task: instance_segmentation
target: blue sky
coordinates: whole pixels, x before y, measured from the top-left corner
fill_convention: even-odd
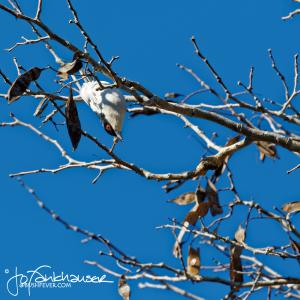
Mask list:
[[[262,95],[281,100],[283,89],[271,67],[266,49],[273,48],[273,53],[288,81],[292,83],[293,55],[299,51],[299,35],[300,17],[285,23],[280,18],[297,6],[288,0],[241,0],[215,1],[210,0],[170,1],[114,1],[113,5],[108,1],[77,1],[73,2],[78,10],[80,19],[107,59],[117,54],[121,57],[115,64],[115,70],[123,76],[138,81],[159,95],[172,91],[186,94],[198,88],[197,83],[187,74],[177,68],[175,63],[181,63],[191,68],[211,83],[213,79],[194,54],[190,38],[194,33],[201,48],[232,89],[237,90],[237,80],[247,81],[250,66],[256,66],[254,83],[256,91]],[[170,232],[155,230],[156,226],[168,223],[171,217],[183,219],[188,208],[176,207],[165,202],[170,198],[195,188],[196,182],[191,182],[169,195],[163,192],[161,183],[151,182],[129,172],[115,170],[107,172],[95,186],[90,183],[96,174],[90,170],[74,169],[54,175],[42,174],[26,177],[25,181],[34,188],[46,204],[71,223],[104,235],[126,252],[146,262],[163,260],[178,266],[178,262],[170,256],[173,239]],[[42,211],[27,192],[14,180],[8,177],[9,173],[43,167],[54,167],[64,162],[56,149],[24,128],[1,128],[0,171],[0,219],[2,244],[0,268],[1,299],[10,299],[5,287],[8,275],[4,273],[5,268],[12,272],[17,265],[21,272],[45,264],[50,265],[58,272],[62,271],[74,274],[99,274],[97,269],[82,263],[84,259],[104,261],[96,254],[102,247],[95,243],[81,244],[79,235],[66,230]],[[195,136],[176,118],[163,116],[141,117],[131,119],[127,116],[123,132],[124,142],[117,146],[116,152],[122,157],[154,172],[182,171],[193,168],[198,161],[203,149]],[[240,194],[246,199],[253,199],[268,208],[299,199],[298,185],[300,174],[296,172],[288,176],[285,171],[298,163],[296,157],[280,148],[279,153],[281,160],[275,162],[267,159],[263,165],[259,160],[257,151],[252,146],[233,156],[231,164]],[[12,79],[17,76],[11,57],[16,56],[24,67],[55,65],[54,60],[41,45],[19,47],[12,54],[1,50],[16,43],[22,35],[28,38],[32,37],[30,26],[0,11],[1,38],[0,43],[0,68]],[[66,289],[34,289],[30,299],[42,299],[64,298],[81,299],[86,296],[90,299],[120,299],[116,291],[116,285],[103,285],[99,286],[82,285]],[[67,22],[71,17],[64,1],[45,1],[42,18],[51,28],[80,47],[83,42],[76,28]],[[27,97],[10,106],[2,99],[0,103],[0,121],[8,120],[8,114],[11,110],[22,120],[39,125],[39,121],[32,117],[37,102]],[[259,220],[249,231],[249,240],[256,246],[263,246],[267,235],[272,244],[284,238],[277,226],[270,224],[262,228]],[[83,103],[79,108],[82,126],[109,146],[112,138],[105,133],[94,114]],[[168,292],[145,289],[140,291],[133,282],[133,299],[178,299],[182,298]],[[80,159],[93,159],[106,156],[84,138],[73,156]],[[204,284],[190,288],[206,299],[218,299],[227,291],[221,286],[213,289],[211,284]],[[71,145],[64,126],[57,133],[49,123],[41,129],[56,138],[71,152]],[[233,134],[202,120],[195,122],[208,133],[217,129],[220,133],[220,143]],[[275,260],[274,268],[284,274],[288,268],[291,275],[296,276],[300,269],[288,260],[284,266]],[[53,90],[53,73],[45,72],[41,77],[41,83],[45,89]],[[234,222],[226,225],[227,232],[232,235],[240,221],[237,217]],[[71,59],[71,53],[58,46],[58,52],[66,60]],[[35,6],[28,5],[28,1],[21,1],[26,12],[33,14]],[[25,291],[21,292],[17,299],[29,299]],[[7,87],[1,80],[0,93],[6,92]],[[226,203],[233,199],[229,194],[221,198]],[[259,293],[251,299],[262,299],[266,294]]]

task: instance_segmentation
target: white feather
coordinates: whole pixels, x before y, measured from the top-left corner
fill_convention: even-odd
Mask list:
[[[93,81],[91,82],[85,82],[82,86],[80,90],[80,96],[98,116],[105,119],[112,127],[115,132],[120,136],[124,120],[126,109],[126,102],[124,97],[117,89],[109,88],[101,90],[97,81]],[[107,82],[101,81],[101,83],[104,87],[110,84]]]

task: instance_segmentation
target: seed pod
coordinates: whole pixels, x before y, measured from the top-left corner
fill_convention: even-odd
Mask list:
[[[14,81],[10,88],[8,92],[8,103],[12,103],[22,96],[25,93],[31,82],[37,80],[44,69],[42,68],[34,67],[21,75]]]
[[[74,101],[72,92],[72,88],[70,88],[70,94],[68,99],[66,103],[65,113],[68,132],[69,135],[73,146],[73,150],[75,151],[78,145],[81,138],[81,125],[75,101]]]
[[[199,248],[195,249],[191,247],[189,247],[189,251],[187,261],[187,271],[190,275],[194,276],[199,274],[200,268],[200,257]]]
[[[130,287],[126,281],[125,277],[126,276],[122,275],[118,283],[118,291],[120,296],[125,300],[129,300],[130,298]]]
[[[230,276],[231,282],[233,286],[236,284],[241,283],[243,283],[243,275],[241,272],[243,271],[241,259],[242,248],[238,246],[232,245],[230,249]],[[236,288],[238,291],[238,287],[235,286],[235,290]]]

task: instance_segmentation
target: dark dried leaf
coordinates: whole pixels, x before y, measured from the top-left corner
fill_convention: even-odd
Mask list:
[[[300,210],[300,201],[293,201],[295,202],[290,202],[285,204],[282,206],[282,210],[287,212],[288,213],[292,213],[299,212]]]
[[[224,213],[223,212],[223,210],[220,204],[219,199],[218,192],[214,184],[209,180],[207,180],[206,195],[207,193],[208,201],[209,205],[211,214],[213,216]]]
[[[73,146],[73,150],[75,151],[80,141],[81,137],[81,125],[75,101],[74,101],[72,92],[72,88],[70,88],[70,94],[66,104],[65,113],[66,117],[66,121],[69,135]]]
[[[21,75],[14,81],[10,88],[8,92],[8,103],[12,103],[18,99],[25,93],[31,82],[37,80],[44,69],[38,68],[39,67],[34,67]]]
[[[199,204],[205,200],[206,196],[206,192],[200,185],[200,183],[197,187],[196,194],[196,199]]]
[[[198,275],[200,271],[200,253],[199,248],[195,249],[191,247],[189,247],[189,249],[187,261],[187,273],[193,276]]]
[[[243,271],[241,259],[242,248],[238,246],[232,245],[230,249],[230,277],[232,285],[236,284],[243,283],[243,274],[239,272],[241,272]],[[237,289],[238,289],[236,286],[234,287]]]
[[[175,203],[179,205],[186,205],[191,203],[195,201],[196,199],[196,194],[193,192],[188,192],[181,195],[174,199],[168,200],[168,202]]]
[[[118,285],[118,291],[120,296],[125,300],[129,300],[131,292],[130,291],[130,287],[126,281],[125,277],[126,276],[122,275],[119,280]]]

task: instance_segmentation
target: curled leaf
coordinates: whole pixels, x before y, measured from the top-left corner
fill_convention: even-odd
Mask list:
[[[286,203],[282,206],[282,210],[287,212],[288,213],[292,213],[299,212],[300,210],[300,201],[293,201],[295,202],[290,202]]]
[[[168,200],[168,202],[175,203],[179,205],[186,205],[191,203],[195,201],[196,199],[196,194],[193,192],[188,192],[181,195],[174,199]]]
[[[240,225],[235,233],[235,240],[240,243],[243,243],[245,239],[245,229]]]
[[[211,214],[213,216],[224,213],[223,212],[223,210],[220,204],[219,199],[217,188],[215,186],[210,180],[207,180],[206,194],[207,194]]]
[[[276,149],[275,144],[270,143],[261,141],[256,143],[260,154],[260,160],[263,162],[266,156],[272,158],[278,158],[277,154],[277,150]]]
[[[81,60],[80,59],[80,55],[77,53],[75,53],[73,57],[73,61],[69,63],[64,64],[62,67],[61,66],[56,74],[64,80],[65,80],[69,77],[68,76],[76,73],[81,69],[83,65]]]
[[[200,271],[200,253],[199,248],[195,249],[191,247],[189,247],[189,249],[187,261],[187,273],[193,276],[198,275]]]
[[[238,246],[232,245],[230,249],[230,276],[231,282],[233,286],[237,284],[243,283],[243,275],[241,272],[243,271],[241,259],[242,248]],[[236,290],[237,289],[239,288],[235,286]]]
[[[118,291],[120,296],[125,300],[129,300],[130,298],[130,287],[127,282],[124,275],[122,275],[119,280],[118,285]]]
[[[10,88],[8,92],[8,103],[12,103],[18,99],[25,93],[31,82],[37,80],[44,69],[36,67],[34,67],[21,75],[14,81]]]
[[[73,149],[75,151],[80,141],[81,137],[81,125],[75,101],[74,101],[72,92],[72,88],[70,88],[70,94],[68,99],[66,103],[65,113],[68,132],[69,135],[72,143]]]

